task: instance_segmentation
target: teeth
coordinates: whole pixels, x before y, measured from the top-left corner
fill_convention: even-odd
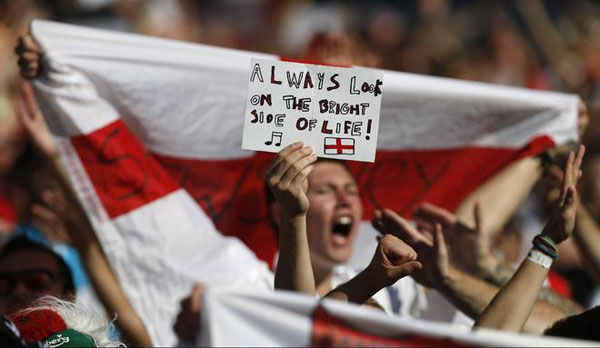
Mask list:
[[[352,223],[352,218],[348,216],[343,216],[338,219],[338,223],[341,224],[347,225]]]

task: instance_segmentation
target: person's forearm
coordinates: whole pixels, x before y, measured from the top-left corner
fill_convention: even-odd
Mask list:
[[[497,291],[497,287],[454,268],[452,268],[444,280],[442,286],[437,289],[452,303],[460,310],[472,318],[476,318],[485,308]]]
[[[66,201],[71,204],[70,208],[76,210],[80,218],[78,225],[70,225],[66,222],[70,237],[81,256],[82,262],[97,295],[109,315],[117,314],[117,319],[115,323],[122,333],[126,341],[133,346],[151,346],[152,343],[142,322],[128,300],[109,264],[96,237],[92,226],[76,196],[73,188],[70,184],[58,157],[47,158],[58,180],[65,195]]]
[[[596,282],[600,282],[600,228],[586,207],[582,204],[579,204],[577,212],[577,220],[573,236],[575,242],[581,252],[585,262],[583,262],[588,273],[594,278]]]
[[[375,285],[369,278],[367,273],[364,270],[355,277],[328,293],[325,297],[347,302],[358,304],[363,304],[377,293],[382,288]]]
[[[538,298],[540,305],[545,301],[550,306],[554,306],[554,310],[557,308],[563,313],[569,316],[581,313],[583,307],[572,300],[555,292],[549,288],[542,288],[539,293]],[[511,279],[515,273],[515,268],[511,265],[505,262],[499,260],[495,263],[495,267],[491,262],[489,267],[476,276],[481,276],[485,281],[494,285],[500,288],[505,286]],[[542,310],[547,313],[550,309],[546,309]]]
[[[501,229],[508,221],[520,205],[521,205],[541,176],[543,172],[540,158],[529,157],[511,164],[488,180],[482,185],[474,191],[462,202],[454,212],[460,221],[464,221],[469,226],[474,226],[473,207],[478,201],[481,208],[481,216],[486,217],[482,221],[482,231],[495,232]]]
[[[88,244],[81,256],[85,267],[95,291],[106,310],[109,315],[117,314],[115,323],[123,335],[125,340],[129,345],[139,347],[148,347],[153,345],[148,335],[144,325],[127,299],[103,252],[98,242]]]
[[[313,295],[316,294],[316,290],[314,276],[311,263],[306,231],[306,219],[305,215],[288,218],[282,214],[281,224],[279,234],[279,248],[280,252],[277,263],[275,275],[275,288],[280,289],[297,291]]]
[[[452,268],[449,274],[438,289],[444,296],[460,310],[475,320],[482,313],[498,292],[499,288],[480,279]],[[540,334],[554,322],[565,317],[565,313],[558,308],[543,301],[537,301],[532,312],[525,325],[524,331],[530,333],[536,333]]]
[[[548,273],[548,269],[528,260],[525,260],[509,282],[495,297],[479,317],[475,323],[475,327],[482,327],[510,331],[520,332],[523,328],[537,300],[538,294]]]

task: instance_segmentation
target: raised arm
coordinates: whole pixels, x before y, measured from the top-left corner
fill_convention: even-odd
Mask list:
[[[490,235],[482,230],[482,220],[479,204],[475,205],[473,214],[476,228],[471,228],[461,221],[452,213],[440,207],[431,204],[425,203],[416,210],[414,216],[421,231],[432,233],[432,227],[436,222],[442,225],[446,240],[452,251],[451,256],[452,263],[464,271],[497,287],[503,287],[512,277],[516,270],[513,266],[496,258],[492,252],[490,244]],[[582,311],[582,307],[567,297],[557,294],[547,287],[540,291],[538,299],[552,304],[568,315],[576,314]]]
[[[503,228],[529,194],[534,186],[542,176],[544,171],[544,158],[553,161],[557,158],[566,156],[571,144],[567,144],[549,150],[541,157],[528,157],[511,164],[488,180],[469,195],[455,210],[456,216],[468,226],[473,227],[475,223],[472,212],[477,203],[481,204],[482,214],[486,218],[481,227],[484,232],[493,234]],[[585,133],[590,123],[587,106],[580,99],[578,107],[578,133],[580,139]]]
[[[521,331],[530,315],[553,260],[557,258],[557,245],[567,239],[573,232],[577,207],[577,194],[576,185],[581,173],[580,168],[585,148],[581,146],[576,155],[571,152],[568,159],[562,184],[560,197],[554,202],[555,210],[551,219],[541,234],[534,239],[534,246],[515,274],[505,287],[501,289],[478,319],[475,326],[499,329],[511,331]]]
[[[311,263],[306,230],[306,216],[309,206],[309,202],[306,194],[308,187],[308,176],[313,169],[317,157],[313,153],[312,148],[303,146],[301,141],[288,146],[279,152],[275,157],[266,173],[266,181],[269,188],[275,197],[276,202],[273,208],[279,211],[272,211],[275,218],[280,220],[276,222],[279,232],[279,255],[275,275],[275,288],[302,292],[313,295],[316,293],[315,281]]]
[[[499,288],[467,273],[458,269],[450,261],[445,239],[443,233],[436,233],[431,237],[418,231],[400,216],[391,210],[386,209],[372,222],[376,229],[385,234],[394,234],[411,246],[418,254],[417,260],[421,262],[424,268],[412,276],[423,285],[437,290],[459,309],[471,317],[476,318],[480,315],[498,292]],[[533,313],[527,322],[526,331],[534,333],[542,333],[550,324],[564,317],[565,313],[558,308],[543,301],[537,301]]]
[[[82,260],[96,293],[106,309],[107,313],[116,313],[118,317],[116,323],[123,334],[126,341],[135,346],[150,346],[152,343],[142,322],[137,315],[128,300],[110,266],[94,233],[93,229],[68,180],[60,164],[54,142],[33,94],[33,90],[29,84],[24,84],[22,91],[21,106],[19,112],[20,120],[30,135],[37,149],[44,157],[61,186],[60,192],[45,192],[42,197],[47,209],[56,215],[66,227],[70,238],[81,255]],[[19,64],[21,68],[21,74],[26,78],[36,77],[39,73],[39,63],[40,53],[31,36],[27,35],[19,39],[19,45],[15,50],[19,55]]]
[[[528,157],[511,164],[488,180],[474,191],[459,205],[455,211],[456,216],[468,226],[472,227],[476,224],[472,213],[476,203],[480,204],[482,211],[482,215],[486,217],[480,229],[488,233],[494,233],[504,227],[514,213],[524,201],[543,174],[543,168],[541,159],[534,157]]]

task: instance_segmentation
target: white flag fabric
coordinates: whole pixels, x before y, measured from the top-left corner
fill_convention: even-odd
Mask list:
[[[225,347],[258,346],[267,347],[283,346],[306,347],[504,347],[538,347],[597,346],[596,342],[515,334],[491,330],[480,329],[472,331],[467,327],[438,322],[426,321],[404,317],[391,317],[380,311],[370,308],[329,300],[318,301],[311,297],[299,294],[279,291],[272,293],[219,289],[205,292],[202,316],[202,334],[197,342],[198,346]]]
[[[62,157],[79,197],[91,219],[104,250],[127,295],[157,345],[171,345],[176,341],[171,329],[178,307],[178,301],[188,293],[194,280],[213,285],[272,287],[266,266],[236,238],[224,238],[215,227],[224,234],[237,236],[263,260],[271,263],[276,250],[276,238],[268,223],[262,180],[270,155],[241,150],[242,132],[250,58],[280,59],[273,56],[34,20],[30,30],[43,52],[43,72],[34,85],[53,133],[60,137]],[[378,151],[375,164],[349,163],[362,192],[366,220],[370,218],[373,206],[387,206],[407,216],[415,205],[425,200],[452,209],[475,187],[510,162],[577,139],[577,98],[571,95],[532,91],[385,71]]]

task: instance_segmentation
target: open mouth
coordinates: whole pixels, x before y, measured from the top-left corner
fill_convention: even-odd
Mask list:
[[[339,216],[335,221],[332,228],[332,232],[334,244],[338,245],[342,245],[346,244],[348,238],[351,232],[353,224],[353,218],[350,216]]]

